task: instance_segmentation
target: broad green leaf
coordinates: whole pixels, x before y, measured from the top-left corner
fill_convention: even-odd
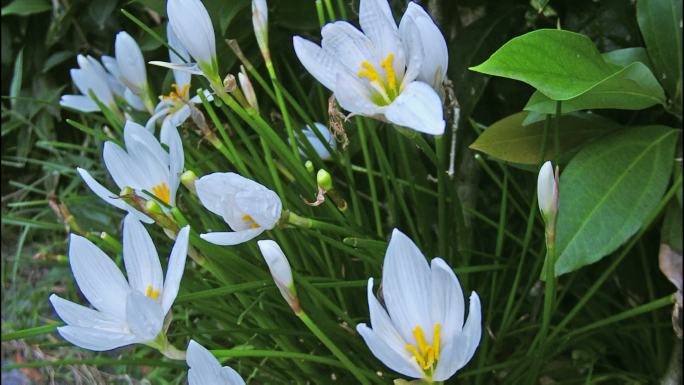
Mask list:
[[[570,272],[597,261],[615,250],[638,230],[646,218],[657,205],[665,191],[671,174],[675,145],[677,141],[677,131],[665,126],[641,126],[621,130],[588,145],[581,150],[561,173],[556,247],[558,258],[555,271],[557,276]]]
[[[636,62],[641,62],[647,65],[649,69],[653,68],[651,61],[645,48],[641,47],[630,47],[607,52],[602,54],[603,59],[608,62],[619,66],[624,67]]]
[[[16,0],[2,8],[0,12],[2,16],[13,15],[26,16],[39,13],[45,12],[52,9],[52,6],[48,0]]]
[[[568,31],[552,29],[540,29],[512,39],[495,52],[487,61],[470,69],[482,73],[514,79],[528,83],[550,98],[556,100],[568,100],[584,93],[619,70],[619,67],[606,62],[590,39],[586,36]]]
[[[666,104],[664,91],[647,66],[640,62],[633,62],[614,74],[600,82],[583,94],[574,98],[562,102],[561,108],[563,113],[589,109],[615,109],[638,110],[647,108],[657,104]],[[556,109],[556,101],[550,99],[537,90],[531,97],[524,109],[541,113],[554,113]]]
[[[676,104],[681,104],[682,90],[682,0],[637,0],[637,19],[646,47],[655,69],[656,76],[667,91],[668,97],[674,100]]]
[[[469,148],[480,151],[499,159],[519,164],[536,165],[540,163],[539,157],[544,138],[544,120],[534,122],[526,125],[524,121],[529,113],[519,112],[494,123],[486,129]],[[594,114],[572,114],[561,117],[559,144],[561,154],[570,152],[589,140],[605,134],[619,128],[618,124]],[[546,141],[544,160],[552,159],[554,155],[554,123],[552,122]]]

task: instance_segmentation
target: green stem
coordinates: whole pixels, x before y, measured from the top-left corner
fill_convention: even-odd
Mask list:
[[[359,371],[357,366],[349,360],[349,359],[336,345],[308,316],[303,310],[302,311],[295,313],[309,329],[334,355],[354,376],[361,384],[370,385],[370,383],[366,377]]]

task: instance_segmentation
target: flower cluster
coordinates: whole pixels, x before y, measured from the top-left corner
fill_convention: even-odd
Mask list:
[[[173,318],[171,309],[179,290],[188,254],[200,265],[204,265],[201,249],[206,242],[227,247],[250,241],[280,226],[312,227],[313,221],[283,209],[283,188],[278,193],[236,172],[215,172],[196,178],[191,170],[185,170],[185,155],[179,127],[189,118],[203,131],[210,132],[201,109],[203,103],[239,103],[248,116],[259,113],[256,95],[244,67],[238,77],[240,88],[229,78],[222,80],[216,49],[214,30],[210,16],[200,0],[167,0],[169,61],[149,62],[172,70],[174,81],[170,92],[157,98],[149,84],[143,55],[136,41],[124,31],[117,34],[114,47],[115,57],[95,57],[79,55],[71,76],[81,95],[63,95],[60,105],[83,112],[101,111],[114,126],[121,125],[120,137],[105,141],[102,151],[103,162],[119,193],[112,192],[84,168],[76,168],[86,185],[105,202],[124,211],[122,252],[126,278],[113,261],[87,237],[72,233],[69,244],[69,262],[77,285],[94,310],[51,294],[50,301],[65,325],[57,330],[68,342],[89,350],[104,351],[132,344],[146,344],[172,359],[187,359],[189,384],[245,384],[237,371],[222,366],[209,351],[191,339],[185,352],[171,345],[166,334]],[[428,134],[442,135],[445,125],[443,102],[448,56],[443,35],[423,8],[411,1],[397,26],[387,0],[360,0],[360,30],[345,21],[337,21],[323,26],[321,45],[294,36],[294,51],[304,67],[333,94],[341,107],[352,114],[363,115]],[[474,292],[470,295],[468,317],[462,289],[451,267],[439,257],[429,263],[412,240],[395,228],[389,241],[382,271],[384,306],[374,295],[373,277],[367,282],[370,325],[358,324],[356,329],[374,355],[389,368],[405,376],[430,382],[447,380],[470,361],[481,338],[480,297]],[[256,242],[277,287],[291,309],[362,383],[366,382],[343,352],[332,345],[305,312],[297,294],[292,268],[279,244],[265,238]],[[332,160],[338,150],[334,136],[324,124],[312,122],[288,138],[296,156],[306,156],[313,149],[321,160]],[[222,218],[231,231],[200,232],[188,225],[179,206],[181,181],[206,210]],[[268,7],[265,0],[254,0],[252,6],[254,32],[263,57],[271,67],[268,39]],[[164,277],[156,248],[144,224],[157,224],[174,243]],[[319,184],[342,211],[347,204],[334,195],[331,174],[319,169]],[[192,89],[191,75],[199,75],[209,81],[210,90]]]

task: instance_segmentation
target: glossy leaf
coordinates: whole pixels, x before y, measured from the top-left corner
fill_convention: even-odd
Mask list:
[[[48,0],[16,0],[11,3],[3,7],[1,11],[1,16],[13,15],[26,16],[39,13],[45,12],[51,10],[52,6]]]
[[[489,126],[469,148],[480,151],[499,159],[514,163],[532,165],[536,165],[540,163],[539,157],[544,138],[544,120],[526,124],[525,120],[529,113],[525,112],[519,112],[503,119]],[[560,134],[560,150],[561,154],[570,152],[589,140],[605,134],[620,127],[615,123],[594,114],[574,114],[561,117]],[[552,124],[547,137],[545,151],[543,160],[552,159],[555,155],[553,131],[554,124]]]
[[[681,105],[682,87],[682,0],[637,0],[637,19],[646,47],[655,69],[657,77],[667,91],[669,97]]]
[[[552,29],[540,29],[512,39],[498,50],[485,62],[470,69],[479,72],[518,80],[530,84],[552,100],[567,100],[578,96],[589,90],[619,70],[618,66],[606,62],[590,39],[586,36],[568,31]]]
[[[666,104],[665,95],[662,88],[646,64],[639,62],[633,62],[597,84],[586,92],[579,96],[562,102],[562,113],[591,109],[615,109],[638,110],[647,108],[657,104]],[[556,101],[550,99],[537,90],[531,97],[524,109],[528,111],[533,111],[543,113],[554,113],[556,108]]]
[[[677,135],[677,131],[665,126],[641,126],[618,131],[583,148],[561,173],[559,207],[556,247],[557,252],[556,275],[567,273],[597,261],[615,250],[630,237],[636,233],[646,218],[657,205],[665,191],[670,178]]]

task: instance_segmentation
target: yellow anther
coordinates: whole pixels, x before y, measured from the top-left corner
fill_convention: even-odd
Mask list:
[[[413,331],[413,333],[416,343],[415,345],[411,344],[406,345],[406,349],[413,354],[416,360],[416,363],[427,373],[431,375],[435,365],[439,359],[440,352],[441,324],[437,323],[434,327],[432,340],[432,344],[428,345],[422,328],[418,325]]]
[[[150,285],[148,285],[145,296],[150,297],[154,300],[157,300],[158,296],[159,296],[160,292],[159,290],[153,290],[152,286]]]
[[[159,199],[167,204],[170,204],[170,191],[168,185],[164,182],[162,183],[157,185],[151,188],[153,194]]]
[[[374,81],[381,85],[384,89],[384,84],[382,79],[378,73],[374,66],[367,61],[365,61],[360,64],[365,69],[359,71],[358,74],[359,77],[365,77],[369,79],[372,83]]]
[[[393,59],[393,54],[390,53],[385,60],[381,62],[380,66],[385,70],[387,80],[387,84],[390,91],[395,91],[397,83],[396,79],[396,75],[394,69],[392,65]]]
[[[173,92],[172,90],[167,96],[161,96],[164,101],[170,100],[175,103],[179,101],[179,100],[183,100],[187,99],[188,90],[191,84],[185,83],[181,89],[175,82],[172,85]]]
[[[246,214],[242,216],[241,219],[249,224],[251,228],[255,229],[260,227],[260,225],[255,222],[253,218],[249,215]]]

